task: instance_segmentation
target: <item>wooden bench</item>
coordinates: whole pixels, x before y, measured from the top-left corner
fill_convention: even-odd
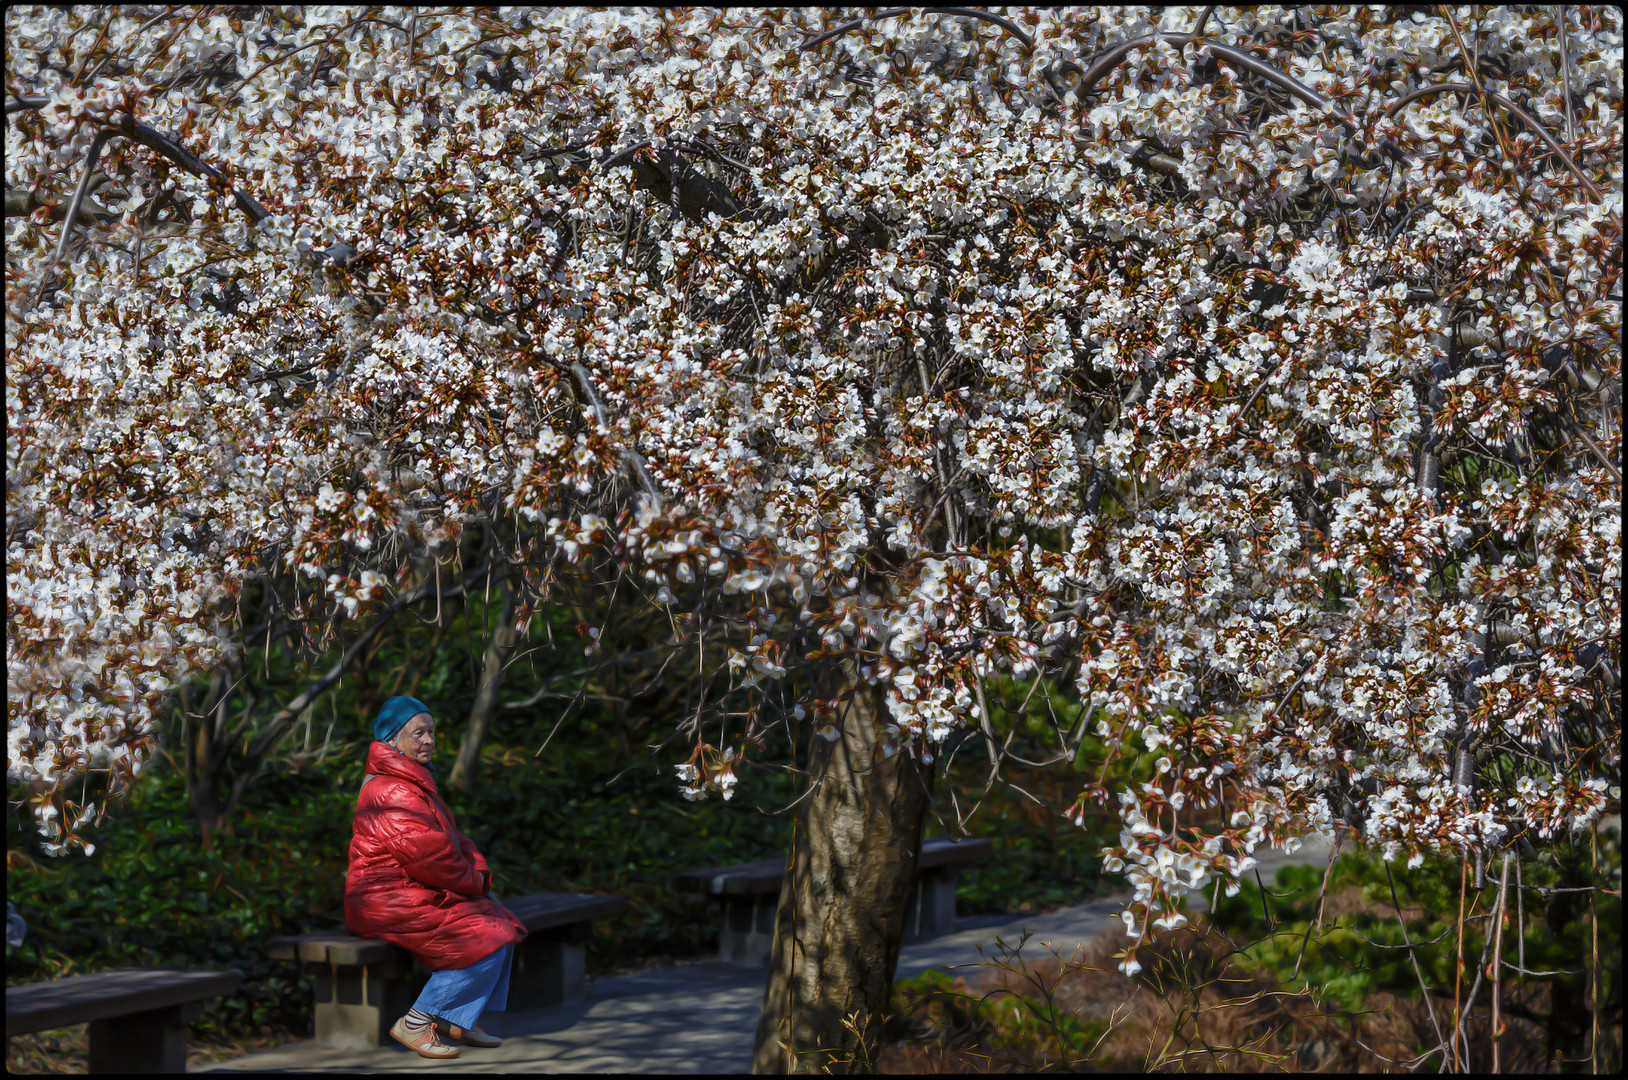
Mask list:
[[[389,1027],[412,1006],[429,973],[416,965],[406,950],[385,941],[334,931],[275,938],[267,946],[272,958],[298,960],[314,983],[316,1044],[327,1048],[371,1048],[387,1043]],[[538,893],[501,902],[524,923],[530,935],[515,947],[506,1009],[511,1011],[555,1005],[580,995],[585,982],[585,945],[594,920],[619,915],[627,905],[623,896]]]
[[[732,866],[689,871],[674,877],[675,886],[681,890],[699,892],[716,898],[721,904],[719,955],[723,961],[740,966],[759,967],[767,965],[771,956],[776,913],[786,865],[782,858]],[[993,856],[992,842],[980,839],[924,840],[917,864],[917,880],[907,907],[904,940],[911,941],[938,936],[955,930],[955,888],[962,864]]]
[[[196,1017],[203,1001],[235,992],[240,980],[236,973],[205,970],[153,969],[121,969],[6,988],[6,1037],[89,1022],[89,1073],[185,1073],[188,1023]]]

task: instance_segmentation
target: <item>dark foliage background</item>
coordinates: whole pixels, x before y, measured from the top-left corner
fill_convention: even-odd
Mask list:
[[[293,962],[268,960],[264,942],[277,935],[340,927],[351,814],[377,703],[394,692],[411,692],[437,709],[437,777],[460,826],[488,857],[499,897],[539,891],[614,892],[629,898],[626,913],[596,925],[587,956],[592,976],[706,954],[716,948],[717,917],[710,900],[671,888],[671,876],[685,869],[781,856],[801,776],[782,769],[749,764],[732,800],[684,801],[672,770],[688,753],[681,740],[653,749],[674,727],[653,707],[682,696],[683,672],[668,671],[665,697],[628,698],[628,686],[640,676],[581,656],[573,611],[556,612],[553,626],[534,625],[529,651],[510,667],[503,696],[520,701],[545,683],[553,695],[526,709],[500,710],[482,750],[478,780],[467,793],[445,783],[473,701],[481,651],[494,613],[474,598],[437,635],[430,626],[409,625],[320,701],[249,784],[225,831],[206,847],[193,816],[175,728],[166,739],[170,752],[94,832],[96,854],[55,859],[40,855],[21,790],[8,786],[8,897],[30,925],[24,946],[7,948],[7,985],[125,966],[204,966],[235,969],[245,977],[238,994],[206,1004],[192,1034],[204,1043],[310,1032],[310,987]],[[997,783],[969,825],[970,833],[994,840],[998,856],[963,873],[959,892],[963,914],[1040,910],[1092,896],[1101,886],[1098,850],[1115,825],[1081,831],[1060,817],[1079,787],[1071,762],[1045,769],[1017,769],[1011,776],[1044,806]],[[274,703],[297,693],[301,668],[277,645],[251,676],[262,698]],[[987,777],[987,753],[978,741],[951,757],[949,773],[963,810],[975,803]],[[755,755],[763,763],[798,761],[782,728]],[[956,818],[941,776],[941,818],[929,824],[929,835],[956,835]],[[1035,755],[1023,732],[1012,746]]]

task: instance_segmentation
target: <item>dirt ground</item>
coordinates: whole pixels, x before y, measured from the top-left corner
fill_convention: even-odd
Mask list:
[[[6,1070],[14,1074],[87,1074],[88,1023],[7,1038]],[[188,1067],[195,1067],[293,1043],[310,1036],[291,1033],[268,1032],[247,1039],[222,1043],[203,1043],[189,1040]]]

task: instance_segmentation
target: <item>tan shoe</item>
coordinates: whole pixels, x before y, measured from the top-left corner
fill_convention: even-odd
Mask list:
[[[444,1020],[436,1019],[435,1024],[439,1034],[467,1046],[485,1048],[494,1048],[502,1045],[503,1040],[484,1032],[477,1024],[467,1030],[451,1024]]]
[[[389,1032],[390,1036],[400,1043],[421,1056],[432,1059],[448,1059],[460,1056],[460,1050],[439,1040],[434,1022],[414,1031],[408,1028],[403,1017],[395,1022]]]

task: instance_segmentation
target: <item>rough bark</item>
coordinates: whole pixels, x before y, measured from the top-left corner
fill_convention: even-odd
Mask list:
[[[851,693],[840,714],[843,738],[830,742],[817,738],[811,768],[813,789],[801,803],[779,906],[770,972],[759,1022],[753,1069],[758,1073],[849,1071],[866,1064],[846,1019],[860,1031],[876,1032],[889,1002],[930,794],[931,771],[907,753],[886,753],[886,709],[876,688],[856,684],[851,672],[837,683]]]
[[[516,597],[510,593],[485,651],[482,674],[468,722],[448,783],[459,790],[468,791],[473,787],[478,769],[479,754],[497,706],[504,667],[521,634],[515,627]]]

